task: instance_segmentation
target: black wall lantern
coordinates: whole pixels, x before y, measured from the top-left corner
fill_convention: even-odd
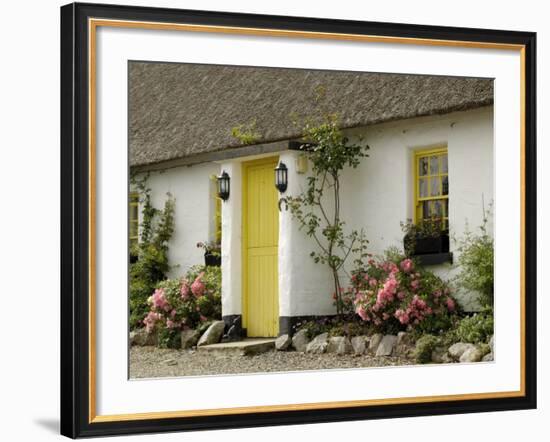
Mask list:
[[[288,170],[286,165],[281,161],[278,166],[274,169],[275,171],[275,185],[277,189],[278,189],[280,193],[284,193],[286,191],[288,182]]]
[[[230,178],[227,172],[223,171],[217,178],[217,191],[218,195],[221,199],[225,201],[229,198],[230,192]]]

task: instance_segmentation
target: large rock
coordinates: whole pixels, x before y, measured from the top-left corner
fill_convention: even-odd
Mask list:
[[[460,360],[461,356],[468,350],[475,348],[475,345],[474,345],[470,343],[464,343],[460,342],[454,344],[449,347],[448,352],[452,359],[457,361]]]
[[[438,346],[432,351],[431,356],[431,361],[435,363],[449,363],[453,362],[450,356],[449,355],[446,347]]]
[[[327,348],[327,353],[336,353],[340,344],[340,342],[345,338],[342,336],[332,336],[334,337],[330,337]]]
[[[459,361],[463,363],[468,362],[468,363],[481,361],[483,354],[482,350],[475,346],[474,346],[465,350],[460,357]]]
[[[365,353],[367,348],[368,342],[368,338],[365,336],[356,336],[351,339],[351,346],[352,344],[354,354],[359,355],[361,355]]]
[[[348,337],[344,337],[339,343],[336,352],[336,354],[341,355],[352,353],[354,350],[350,340]]]
[[[397,338],[396,345],[394,350],[394,354],[400,356],[409,356],[411,352],[413,352],[415,347],[415,343],[411,333],[406,332],[402,331],[397,333]]]
[[[305,352],[309,341],[306,330],[301,330],[294,334],[294,335],[292,339],[292,347],[297,351],[301,352]]]
[[[306,349],[306,353],[320,354],[325,352],[327,348],[328,344],[328,333],[323,333],[316,336],[312,341],[307,344]]]
[[[275,346],[276,350],[283,351],[284,351],[288,350],[292,343],[292,340],[288,334],[283,334],[277,338],[275,342]]]
[[[368,352],[372,354],[375,354],[379,345],[383,338],[382,334],[377,333],[377,334],[372,335],[369,342]]]
[[[397,341],[397,335],[385,335],[380,342],[377,348],[375,356],[391,356],[394,351],[395,345]]]
[[[199,334],[198,330],[189,329],[187,330],[183,330],[181,333],[181,349],[188,349],[193,347],[196,346],[198,341],[200,337],[200,332]]]
[[[225,325],[224,321],[214,321],[203,334],[198,341],[197,346],[201,346],[205,345],[214,344],[219,342],[222,336],[224,331]]]
[[[130,345],[147,346],[154,346],[158,345],[158,335],[154,330],[149,334],[145,328],[141,328],[130,333]]]
[[[482,362],[489,362],[494,360],[494,356],[492,352],[489,353],[488,353],[482,358]]]

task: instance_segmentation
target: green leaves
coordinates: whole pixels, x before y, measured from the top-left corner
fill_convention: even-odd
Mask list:
[[[174,231],[174,217],[175,201],[169,193],[163,210],[153,208],[151,201],[151,189],[146,187],[146,178],[135,184],[139,191],[142,210],[140,229],[140,241],[131,251],[137,255],[137,260],[130,264],[129,274],[130,284],[129,290],[130,306],[130,327],[135,328],[140,326],[148,308],[147,299],[153,292],[158,282],[165,279],[170,267],[168,259],[168,243]]]
[[[482,305],[489,306],[493,306],[494,286],[494,241],[487,231],[488,213],[484,211],[484,219],[483,223],[479,228],[479,233],[474,233],[467,231],[462,239],[458,241],[458,245],[457,249],[459,253],[458,263],[460,267],[460,272],[456,280],[459,286],[463,287],[464,289],[474,291],[479,293],[479,300]]]
[[[304,230],[307,236],[313,238],[319,249],[309,253],[315,263],[327,264],[332,274],[338,315],[342,315],[341,291],[339,273],[350,254],[356,254],[361,262],[367,256],[366,249],[368,242],[363,234],[356,231],[346,232],[345,223],[340,216],[340,174],[347,167],[355,168],[360,164],[361,158],[368,156],[365,152],[370,148],[366,145],[352,144],[339,128],[337,117],[329,114],[321,124],[315,125],[308,123],[304,128],[304,138],[310,147],[308,153],[312,166],[312,175],[308,177],[306,190],[296,197],[286,197],[292,216],[300,223],[300,229]]]

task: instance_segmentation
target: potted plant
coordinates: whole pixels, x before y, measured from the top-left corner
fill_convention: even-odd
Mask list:
[[[448,229],[442,229],[443,220],[440,218],[429,218],[415,224],[410,220],[401,224],[405,234],[404,239],[404,248],[407,255],[411,256],[431,254],[445,253],[449,252],[449,233]]]
[[[221,244],[214,241],[208,242],[201,242],[197,243],[197,247],[205,250],[204,254],[205,262],[205,266],[217,266],[217,267],[221,266]]]

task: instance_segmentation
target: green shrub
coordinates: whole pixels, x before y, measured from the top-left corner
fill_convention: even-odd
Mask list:
[[[168,243],[174,231],[174,211],[175,201],[169,194],[162,211],[152,207],[150,189],[146,188],[144,182],[138,183],[142,207],[142,217],[140,227],[140,238],[138,244],[134,245],[130,253],[136,260],[129,265],[129,289],[130,327],[134,329],[143,325],[143,320],[148,310],[147,300],[153,293],[158,283],[165,279],[170,267],[168,260]]]
[[[451,339],[455,342],[466,342],[475,344],[486,343],[494,332],[494,326],[493,313],[491,309],[487,309],[483,311],[463,318],[454,329],[449,332]]]
[[[413,330],[422,333],[442,333],[451,326],[453,317],[457,314],[457,305],[452,295],[448,284],[432,272],[420,266],[411,258],[407,258],[397,250],[389,249],[383,258],[368,260],[368,265],[356,269],[352,272],[351,285],[346,291],[346,296],[352,297],[355,308],[355,313],[365,322],[369,324],[378,331],[385,334],[394,334],[401,330]]]
[[[147,302],[149,309],[144,321],[148,332],[158,331],[159,335],[159,347],[179,348],[179,332],[183,329],[193,328],[203,332],[213,320],[221,320],[221,271],[219,267],[193,266],[183,279],[169,279],[160,282],[152,295],[148,298]]]
[[[435,336],[427,334],[419,338],[416,342],[416,346],[414,354],[416,361],[423,364],[430,363],[432,360],[432,353],[441,343],[440,339]]]
[[[494,240],[488,233],[487,227],[488,219],[490,212],[484,212],[483,224],[479,228],[479,233],[474,233],[467,231],[462,239],[458,241],[458,245],[457,249],[459,253],[458,263],[460,267],[460,272],[456,280],[459,286],[465,289],[479,293],[479,302],[484,306],[492,306],[494,295]]]

